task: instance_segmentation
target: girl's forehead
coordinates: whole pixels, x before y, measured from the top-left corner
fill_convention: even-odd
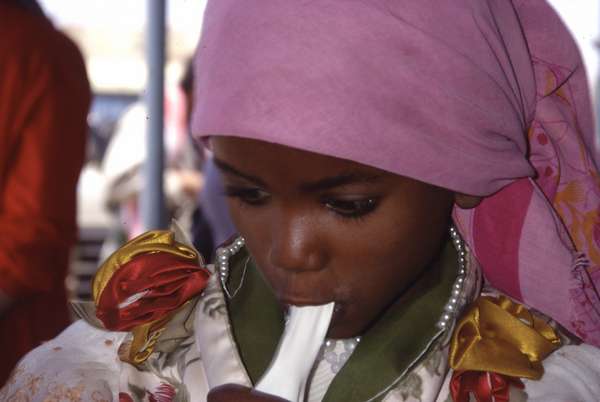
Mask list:
[[[294,148],[259,140],[231,137],[212,137],[211,142],[216,165],[229,173],[262,172],[272,175],[280,174],[289,178],[294,177],[320,177],[330,175],[351,177],[364,180],[397,175],[371,166],[365,165],[354,161]]]
[[[320,194],[325,192],[348,191],[359,194],[402,194],[413,193],[417,197],[430,193],[439,195],[439,191],[445,192],[449,191],[417,180],[399,175],[353,161],[261,141],[232,137],[214,138],[214,160],[216,165],[227,178],[239,180],[269,190],[291,192],[298,195]]]

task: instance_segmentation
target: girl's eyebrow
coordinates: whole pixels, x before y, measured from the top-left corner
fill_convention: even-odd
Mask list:
[[[324,178],[313,182],[301,183],[299,188],[302,192],[311,193],[334,189],[334,188],[353,184],[364,183],[376,183],[383,175],[367,174],[363,172],[353,172],[351,171],[338,174],[334,176]],[[237,176],[264,188],[268,187],[264,181],[258,177],[248,174],[242,172],[236,168],[224,161],[214,157],[214,162],[221,172]]]
[[[262,187],[266,187],[266,183],[258,177],[240,172],[240,171],[226,162],[221,160],[216,157],[213,157],[214,162],[217,167],[221,172],[234,175],[244,179]]]
[[[381,175],[366,174],[361,172],[349,172],[343,173],[331,177],[327,177],[314,182],[306,183],[301,184],[300,189],[304,192],[317,192],[334,189],[334,188],[353,184],[364,183],[373,183],[377,181],[381,178]]]

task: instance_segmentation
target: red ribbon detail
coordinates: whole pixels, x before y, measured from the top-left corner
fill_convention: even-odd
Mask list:
[[[511,385],[521,389],[524,388],[524,384],[518,378],[507,376],[492,372],[470,371],[458,371],[453,374],[450,384],[450,390],[452,397],[455,402],[469,402],[469,395],[471,394],[476,398],[477,402],[509,402],[509,389]]]
[[[206,286],[210,274],[207,269],[178,256],[162,252],[156,252],[139,255],[129,262],[123,265],[114,273],[100,296],[96,311],[96,315],[103,323],[107,329],[115,331],[128,331],[137,326],[157,320],[180,307],[187,301],[202,292]],[[129,298],[142,292],[146,292],[141,298],[129,304],[119,307]]]

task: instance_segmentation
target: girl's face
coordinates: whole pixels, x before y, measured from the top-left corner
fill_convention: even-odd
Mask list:
[[[422,270],[437,256],[449,226],[453,195],[450,191],[353,162],[259,141],[229,137],[214,137],[212,141],[216,163],[222,172],[232,217],[246,244],[281,305],[317,305],[334,301],[336,306],[328,337],[345,338],[361,334],[393,302],[400,296]]]

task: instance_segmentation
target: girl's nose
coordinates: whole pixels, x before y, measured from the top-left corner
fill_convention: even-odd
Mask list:
[[[319,240],[318,225],[314,225],[309,216],[298,214],[289,213],[281,214],[281,218],[271,222],[271,244],[269,252],[269,261],[272,266],[285,270],[296,271],[314,271],[322,269],[325,265],[325,261],[322,249],[322,244]]]

